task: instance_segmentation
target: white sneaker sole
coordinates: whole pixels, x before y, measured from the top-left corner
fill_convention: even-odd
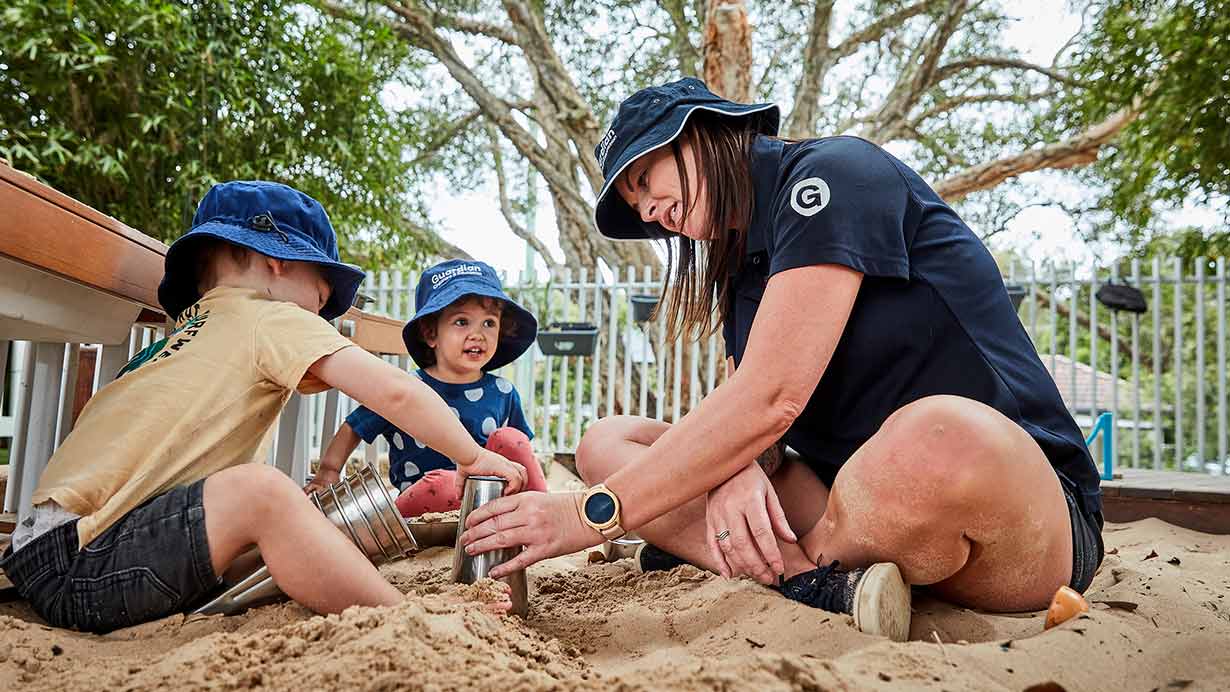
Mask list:
[[[902,642],[907,640],[910,632],[911,614],[911,588],[905,583],[897,566],[892,563],[877,563],[867,569],[856,588],[853,610],[855,625],[861,632],[877,636],[885,636],[893,641]]]

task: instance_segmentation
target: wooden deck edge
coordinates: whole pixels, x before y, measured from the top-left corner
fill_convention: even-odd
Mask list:
[[[1146,518],[1155,518],[1180,527],[1211,534],[1224,535],[1230,534],[1230,503],[1127,495],[1103,495],[1103,514],[1107,522],[1121,523],[1135,521]]]

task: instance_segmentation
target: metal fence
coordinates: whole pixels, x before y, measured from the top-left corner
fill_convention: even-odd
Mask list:
[[[1128,263],[1120,267],[1056,265],[1006,267],[1003,278],[1020,302],[1019,316],[1078,422],[1087,432],[1100,412],[1115,412],[1114,456],[1116,465],[1220,473],[1227,472],[1226,321],[1225,259],[1190,262],[1172,259]],[[632,413],[675,422],[725,379],[724,345],[719,334],[697,342],[667,341],[659,322],[634,320],[633,297],[656,297],[661,283],[660,268],[627,269],[618,276],[581,269],[546,276],[505,278],[507,292],[538,317],[541,333],[551,334],[553,322],[590,322],[596,329],[593,352],[585,355],[545,355],[538,346],[499,373],[516,383],[526,415],[536,433],[535,447],[544,452],[573,450],[590,422],[615,413]],[[417,276],[373,271],[361,291],[374,299],[365,310],[401,319],[412,316]],[[0,372],[7,371],[8,393],[0,389],[0,443],[13,443],[12,418],[25,373],[31,372],[30,349],[15,341],[8,363],[0,354]],[[315,458],[338,411],[329,409],[323,396],[306,397],[302,446]],[[1148,311],[1141,315],[1112,311],[1097,300],[1097,289],[1111,281],[1140,288],[1148,302]],[[133,351],[157,337],[157,329],[137,328],[128,348]],[[98,369],[110,368],[114,358],[98,358]],[[341,416],[355,405],[342,397]],[[379,447],[365,450],[370,458],[385,450]],[[98,372],[97,383],[109,381],[108,373]]]
[[[1019,316],[1078,423],[1088,432],[1100,412],[1115,413],[1114,452],[1116,465],[1222,473],[1228,469],[1226,371],[1226,275],[1224,258],[1186,262],[1177,258],[1156,258],[1109,267],[1071,264],[1017,265],[1005,267],[1004,280],[1020,300]],[[618,277],[584,268],[540,276],[504,277],[507,292],[537,316],[544,331],[554,322],[591,322],[598,330],[595,350],[590,356],[549,356],[536,348],[500,373],[516,382],[528,417],[537,433],[536,447],[551,451],[571,451],[591,420],[615,413],[632,413],[675,422],[724,379],[724,345],[719,334],[697,342],[667,341],[659,323],[633,321],[632,296],[657,296],[661,282],[660,268],[625,269]],[[395,272],[373,272],[361,290],[374,299],[368,310],[405,320],[413,314],[415,277]],[[1117,311],[1098,302],[1097,289],[1110,282],[1138,287],[1149,305],[1144,315]]]

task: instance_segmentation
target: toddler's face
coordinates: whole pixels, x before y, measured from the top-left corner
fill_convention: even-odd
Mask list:
[[[440,312],[437,318],[434,336],[426,338],[427,343],[435,352],[437,367],[456,375],[477,375],[494,355],[499,343],[500,321],[500,305],[495,301],[470,298],[455,302]]]

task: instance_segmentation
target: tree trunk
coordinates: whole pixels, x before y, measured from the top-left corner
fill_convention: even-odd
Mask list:
[[[752,33],[744,0],[712,0],[706,20],[704,50],[704,79],[713,92],[725,98],[740,102],[747,102],[751,100]]]

